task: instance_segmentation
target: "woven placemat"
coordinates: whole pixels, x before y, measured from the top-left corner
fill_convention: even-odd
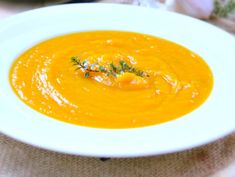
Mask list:
[[[235,133],[230,135],[213,143],[194,149],[172,154],[152,157],[116,159],[112,159],[105,161],[95,158],[84,157],[61,154],[40,149],[18,142],[0,134],[0,177],[204,177],[216,172],[228,164],[235,159]]]

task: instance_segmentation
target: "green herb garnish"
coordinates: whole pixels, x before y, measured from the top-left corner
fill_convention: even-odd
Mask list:
[[[73,56],[72,58],[71,56],[71,61],[76,68],[76,70],[82,69],[85,72],[84,77],[87,78],[89,77],[91,72],[99,72],[104,73],[108,76],[118,77],[116,76],[127,72],[129,73],[133,73],[138,76],[143,77],[149,77],[149,75],[145,72],[136,68],[133,66],[129,65],[126,61],[120,60],[118,64],[116,66],[113,62],[108,65],[108,67],[102,66],[97,63],[90,63],[89,60],[84,60],[82,61],[79,57],[75,56]]]

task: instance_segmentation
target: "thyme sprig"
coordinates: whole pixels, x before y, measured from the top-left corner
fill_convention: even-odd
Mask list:
[[[234,10],[235,12],[235,0],[230,0],[225,4],[222,2],[218,0],[215,0],[214,3],[214,9],[212,15],[215,16],[219,17],[223,17],[225,18],[229,16],[229,14],[233,12]]]
[[[127,72],[130,73],[132,73],[138,76],[143,77],[149,77],[149,75],[145,72],[130,65],[125,61],[121,60],[119,62],[117,65],[112,62],[106,67],[98,64],[99,63],[90,63],[89,60],[84,60],[82,61],[79,57],[75,56],[73,56],[72,58],[71,56],[71,61],[76,68],[76,70],[82,69],[85,72],[84,77],[87,78],[90,76],[90,73],[95,72],[99,72],[104,73],[108,76],[110,76],[117,77],[117,76]]]

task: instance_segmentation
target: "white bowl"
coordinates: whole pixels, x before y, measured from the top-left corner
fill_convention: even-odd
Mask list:
[[[195,19],[174,13],[157,10],[124,5],[104,4],[71,4],[39,9],[23,13],[10,18],[0,23],[0,51],[1,55],[0,64],[0,131],[5,134],[23,142],[39,147],[59,152],[71,154],[102,157],[127,157],[153,155],[168,153],[183,150],[211,142],[232,132],[235,128],[235,108],[234,104],[235,96],[235,62],[234,57],[235,45],[235,41],[234,37],[223,31],[208,24]],[[14,93],[9,83],[9,70],[14,59],[27,49],[41,41],[63,34],[81,31],[92,30],[119,30],[132,31],[154,35],[170,40],[185,46],[203,57],[212,69],[214,77],[214,87],[212,93],[205,103],[198,109],[187,115],[179,119],[158,125],[141,128],[123,129],[104,129],[84,127],[65,123],[45,116],[30,108],[18,99]]]

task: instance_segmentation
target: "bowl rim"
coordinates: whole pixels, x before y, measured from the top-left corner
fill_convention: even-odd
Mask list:
[[[49,128],[56,126],[61,131],[65,127],[72,132],[77,132],[77,129],[83,133],[87,133],[87,135],[91,140],[95,133],[99,135],[98,139],[96,143],[102,142],[98,150],[88,146],[92,146],[92,142],[90,142],[85,146],[78,150],[77,147],[81,147],[80,144],[72,143],[63,147],[59,146],[60,140],[56,143],[50,142],[55,135],[55,134],[50,135],[49,139],[45,140],[46,137],[41,137],[34,139],[39,132],[35,133],[36,125],[27,124],[23,127],[10,126],[11,121],[7,122],[3,116],[9,115],[13,120],[14,110],[11,116],[10,114],[11,108],[9,105],[13,100],[8,100],[9,96],[4,94],[4,89],[9,87],[9,85],[2,88],[0,86],[0,97],[3,97],[0,101],[0,106],[5,108],[0,113],[0,120],[4,124],[0,124],[0,132],[1,132],[15,139],[37,147],[68,154],[103,157],[130,157],[156,155],[174,152],[193,148],[213,141],[219,138],[222,138],[235,130],[235,125],[231,125],[231,120],[227,118],[224,119],[229,122],[225,124],[223,128],[215,127],[218,132],[209,129],[206,136],[198,135],[200,137],[194,137],[194,140],[191,140],[189,135],[187,140],[178,142],[174,140],[172,140],[176,145],[172,147],[169,146],[174,144],[167,141],[161,140],[161,148],[157,149],[157,142],[151,144],[152,138],[144,140],[141,134],[143,131],[145,135],[150,135],[153,133],[164,132],[168,129],[175,129],[174,126],[181,127],[186,123],[190,123],[191,119],[186,119],[185,117],[190,117],[192,114],[199,115],[206,111],[208,105],[213,101],[214,97],[208,99],[207,103],[197,110],[192,113],[176,120],[155,126],[150,126],[141,128],[123,129],[105,129],[82,127],[69,124],[52,119],[48,119],[47,116],[35,112],[23,104],[18,100],[16,104],[19,108],[14,109],[17,113],[23,117],[26,122],[29,122],[31,118],[28,114],[33,115],[39,114],[38,117],[43,117],[43,121],[37,121],[41,126],[45,125]],[[2,37],[5,30],[9,30],[12,26],[16,26],[31,18],[36,17],[40,19],[39,15],[46,14],[53,12],[58,13],[65,10],[75,14],[77,9],[83,11],[81,13],[85,14],[85,10],[89,11],[91,9],[100,12],[104,10],[106,14],[110,12],[109,8],[114,12],[122,11],[125,12],[142,13],[146,16],[150,17],[152,15],[157,17],[161,15],[168,19],[172,18],[182,20],[186,24],[190,22],[200,26],[199,30],[212,31],[210,40],[216,35],[222,36],[220,38],[226,41],[230,44],[235,44],[235,41],[231,35],[213,26],[195,19],[182,15],[171,12],[167,12],[163,10],[149,9],[141,7],[127,5],[94,3],[85,3],[83,4],[69,4],[46,7],[22,13],[8,18],[0,22],[0,37]],[[127,149],[123,148],[113,148],[114,146],[123,145],[127,145],[130,140],[130,136],[134,139],[132,143],[142,146],[135,149],[130,145]],[[114,137],[123,140],[118,143],[112,142],[113,144],[112,148],[107,148],[107,143],[111,141],[110,139]],[[186,128],[184,131],[188,130],[191,135],[199,133],[198,130],[190,130]],[[217,54],[221,55],[226,52],[231,53],[231,49],[222,49],[226,51]],[[107,142],[102,141],[102,137],[109,136],[108,133],[112,136],[107,138]],[[30,129],[34,135],[28,135],[29,132],[23,129],[28,128]],[[202,125],[204,131],[210,126],[206,125]],[[186,132],[181,132],[176,136],[181,137]],[[222,125],[221,121],[218,117],[216,121]],[[0,79],[0,84],[7,84]],[[61,135],[64,140],[69,137]],[[89,140],[81,139],[85,143]],[[5,43],[7,42],[0,42],[0,45]],[[19,120],[14,119],[16,121],[20,124]],[[174,134],[166,136],[168,138]],[[10,97],[13,99],[13,93]],[[230,84],[234,85],[234,81]],[[233,94],[231,98],[235,98]],[[235,115],[233,111],[231,115]],[[221,80],[218,75],[218,80]],[[217,83],[217,77],[215,81]],[[72,141],[70,138],[68,141]],[[217,46],[212,46],[216,48]]]

